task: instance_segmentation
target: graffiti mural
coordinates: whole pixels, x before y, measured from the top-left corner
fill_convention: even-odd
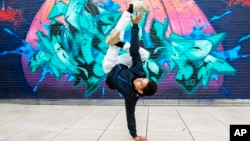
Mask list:
[[[240,3],[247,6],[250,6],[250,1],[248,0],[228,0],[228,5],[229,7],[233,5],[234,4],[239,4]]]
[[[105,39],[120,17],[122,12],[127,8],[129,1],[125,0],[109,0],[105,1],[87,0],[46,0],[41,6],[35,15],[24,40],[17,32],[7,27],[3,27],[3,33],[11,36],[19,41],[21,45],[12,50],[1,50],[0,57],[3,58],[10,54],[20,54],[23,74],[28,85],[32,88],[32,92],[42,98],[67,98],[67,95],[72,95],[77,94],[76,98],[119,98],[121,95],[107,88],[104,82],[106,76],[102,68],[102,61],[108,48]],[[148,76],[157,82],[160,88],[157,95],[153,98],[176,98],[189,97],[191,98],[212,96],[213,94],[220,93],[227,90],[224,85],[224,77],[237,77],[238,68],[230,63],[240,60],[249,59],[249,51],[243,54],[241,50],[245,48],[241,43],[249,40],[250,34],[243,35],[239,38],[238,43],[234,43],[231,47],[224,47],[223,42],[228,35],[227,31],[222,31],[216,32],[211,23],[220,21],[232,15],[234,11],[229,9],[217,13],[208,19],[204,14],[197,3],[193,0],[181,1],[172,1],[170,0],[153,2],[149,0],[146,1],[150,8],[150,12],[144,14],[145,18],[140,24],[140,45],[145,48],[150,52],[151,56],[144,64],[144,68]],[[1,10],[0,17],[3,21],[12,21],[16,27],[22,22],[22,11],[9,8]],[[130,27],[126,28],[124,41],[130,41]],[[13,13],[9,20],[3,17],[4,13]],[[227,5],[230,6],[243,1],[228,1]],[[244,1],[246,7],[249,1]]]
[[[6,9],[5,5],[5,1],[3,0],[2,8],[0,10],[0,21],[6,21],[13,22],[15,26],[16,26],[21,23],[23,19],[22,18],[22,10],[18,9],[14,9],[10,7],[7,7]]]

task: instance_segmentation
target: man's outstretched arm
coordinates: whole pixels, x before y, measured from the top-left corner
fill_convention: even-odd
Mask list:
[[[130,54],[132,58],[132,62],[131,71],[139,77],[146,77],[146,75],[142,65],[142,62],[141,57],[139,51],[139,41],[138,37],[139,29],[138,24],[140,21],[142,17],[142,15],[140,14],[136,14],[136,17],[134,18],[131,17],[131,20],[133,24],[133,26],[131,30],[131,42],[130,40],[131,46],[129,50]]]
[[[139,50],[139,38],[138,40],[139,36],[138,38],[139,29],[138,24],[140,21],[142,16],[137,14],[136,13],[136,17],[134,18],[131,17],[131,20],[133,24],[131,31],[131,46],[129,52],[130,50],[130,56],[131,54],[133,64],[132,66],[136,65],[136,63],[141,62],[142,62],[140,57]]]

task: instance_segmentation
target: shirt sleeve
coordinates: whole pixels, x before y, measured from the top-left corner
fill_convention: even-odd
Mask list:
[[[138,37],[139,29],[138,24],[133,24],[131,31],[131,39],[130,44],[131,42],[131,47],[129,48],[130,54],[132,58],[132,62],[133,64],[131,65],[135,65],[137,62],[141,62],[141,58],[139,52],[139,42]]]
[[[145,72],[143,68],[141,57],[139,51],[139,47],[140,49],[139,44],[138,35],[139,29],[138,24],[133,24],[131,31],[131,42],[130,40],[131,46],[129,50],[130,54],[132,58],[132,62],[131,71],[139,77],[144,77],[146,76]]]
[[[126,114],[127,120],[127,125],[130,133],[133,138],[137,137],[136,123],[135,114],[135,108],[136,104],[132,104],[132,103],[125,99]]]

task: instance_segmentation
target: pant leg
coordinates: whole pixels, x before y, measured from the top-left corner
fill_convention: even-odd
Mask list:
[[[114,45],[112,45],[112,47],[111,45],[106,53],[106,56],[104,58],[102,63],[105,74],[106,73],[110,72],[113,67],[120,62],[118,60],[118,55],[120,48]],[[124,30],[131,21],[131,13],[127,12],[129,11],[124,11],[121,17],[117,23],[114,29],[118,31],[119,32],[120,32],[119,38],[122,40],[124,36]]]
[[[114,29],[120,32],[120,33],[119,37],[121,41],[123,40],[124,36],[124,31],[125,29],[131,21],[131,13],[127,12],[129,11],[124,11],[121,17],[117,23]]]
[[[109,47],[104,58],[102,63],[103,69],[105,73],[109,73],[116,64],[118,64],[118,56],[120,48],[121,47],[118,47],[114,45],[113,45]]]
[[[132,66],[132,58],[129,53],[124,54],[120,55],[119,55],[117,59],[118,61],[117,63],[126,65],[127,66]],[[139,49],[139,53],[141,57],[142,62],[146,61],[149,57],[150,55],[150,53],[145,49],[141,47]],[[127,44],[126,42],[123,48],[124,50],[129,51],[130,45],[131,44],[127,42]]]
[[[120,55],[118,55],[120,50],[120,48],[114,45],[113,45],[111,46],[110,46],[106,54],[106,55],[103,60],[102,65],[105,73],[109,73],[116,64],[123,64],[127,66],[131,66],[132,64],[132,58],[129,53],[124,54]],[[143,62],[147,60],[148,59],[150,55],[148,51],[141,47],[140,47],[139,51],[142,61]]]

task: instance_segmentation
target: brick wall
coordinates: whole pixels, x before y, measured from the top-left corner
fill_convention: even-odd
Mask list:
[[[108,47],[105,43],[105,38],[128,5],[129,1],[123,0],[116,0],[115,3],[93,1],[89,3],[80,3],[78,9],[73,9],[74,1],[65,0],[61,3],[56,3],[52,0],[24,1],[16,0],[12,2],[5,2],[0,12],[0,99],[11,98],[70,99],[95,98],[118,99],[122,96],[114,90],[109,89],[104,82],[106,76],[103,72],[101,63]],[[163,99],[213,99],[250,98],[248,87],[250,86],[249,61],[250,29],[250,19],[248,13],[250,13],[250,5],[248,1],[224,1],[212,0],[208,1],[196,0],[179,1],[171,0],[146,0],[150,10],[145,19],[141,22],[140,45],[146,48],[151,54],[150,58],[144,66],[148,76],[156,80],[158,87],[157,95],[146,98]],[[192,48],[195,43],[201,40],[209,41],[213,45],[207,54],[201,51],[208,50],[209,46],[205,43],[197,48]],[[130,40],[129,26],[125,33],[124,41]],[[61,46],[56,52],[52,52],[57,46],[59,41]],[[64,59],[60,55],[59,50],[64,54]],[[217,64],[210,59],[212,58],[217,61]],[[53,40],[53,35],[58,38]],[[64,17],[69,17],[66,21]]]

